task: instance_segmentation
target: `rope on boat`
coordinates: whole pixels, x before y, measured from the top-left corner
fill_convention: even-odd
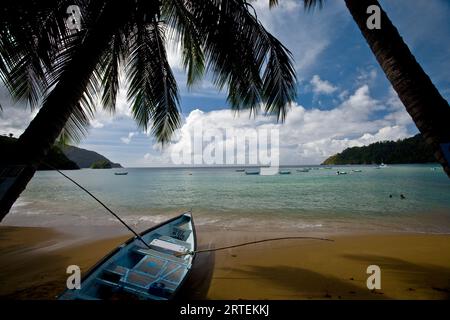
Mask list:
[[[151,249],[151,248],[140,235],[116,214],[101,201],[85,188],[74,180],[68,176],[66,175],[58,169],[52,166],[47,163],[43,162],[46,165],[59,173],[64,177],[71,181],[72,182],[77,186],[84,191],[89,195],[101,205],[110,213],[117,219],[130,231],[141,241],[144,243],[147,248]]]
[[[215,248],[190,251],[186,253],[181,253],[176,256],[191,255],[198,253],[202,253],[216,251],[229,249],[248,245],[256,244],[264,242],[276,241],[285,240],[312,240],[327,241],[334,242],[334,240],[326,238],[313,237],[303,236],[291,236],[289,237],[284,237],[272,238],[260,240],[252,241],[238,244],[227,246]]]

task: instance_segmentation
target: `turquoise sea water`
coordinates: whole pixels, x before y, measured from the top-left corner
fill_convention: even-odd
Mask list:
[[[450,181],[440,168],[433,170],[436,165],[393,165],[382,170],[371,166],[320,168],[306,172],[298,172],[295,167],[289,168],[292,174],[270,176],[248,175],[233,168],[129,168],[126,176],[114,176],[115,170],[94,170],[88,169],[65,172],[96,195],[128,222],[141,228],[166,219],[182,211],[192,208],[197,224],[224,228],[248,230],[281,230],[288,229],[318,232],[373,231],[391,231],[450,233]],[[38,172],[9,215],[4,220],[4,224],[40,226],[70,226],[83,225],[92,226],[117,225],[116,221],[102,208],[88,196],[70,182],[56,172]],[[336,175],[336,170],[346,170],[348,175]],[[363,172],[351,172],[358,168]],[[407,199],[400,199],[402,193]]]

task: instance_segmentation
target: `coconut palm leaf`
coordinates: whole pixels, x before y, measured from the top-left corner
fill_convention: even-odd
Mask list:
[[[175,0],[171,1],[164,1],[162,4],[162,13],[168,26],[173,31],[167,36],[171,37],[174,42],[181,43],[181,47],[183,62],[183,64],[187,72],[187,85],[191,86],[204,75],[205,67],[205,59],[202,47],[203,43],[202,37],[195,23],[195,18],[191,12],[185,7],[184,1],[180,0]]]
[[[38,1],[14,0],[5,0],[0,11],[0,76],[15,100],[26,100],[33,109],[42,99],[38,99],[48,87],[48,76],[52,71],[52,64],[65,44],[65,39],[71,35],[65,26],[66,14],[65,10],[69,4],[83,3],[80,1],[50,0]]]
[[[168,142],[173,131],[179,126],[180,120],[178,91],[176,82],[167,59],[167,55],[164,44],[164,26],[155,21],[147,26],[138,26],[133,41],[131,55],[127,68],[127,73],[129,81],[128,99],[132,100],[132,113],[138,124],[142,129],[147,130],[151,121],[151,130],[159,142],[164,143]]]
[[[199,39],[194,48],[198,57],[205,57],[206,69],[211,75],[214,83],[219,89],[228,88],[228,101],[234,110],[249,109],[256,113],[260,107],[261,103],[269,103],[264,110],[269,113],[276,113],[282,121],[288,104],[295,97],[295,73],[292,68],[292,58],[288,50],[273,39],[257,19],[247,2],[235,0],[211,1],[185,1],[177,0],[166,3],[166,9],[162,12],[167,14],[169,23],[180,33],[181,42],[189,44],[191,39]],[[273,94],[274,82],[278,83],[276,87],[289,89],[275,99],[269,99],[268,94]],[[198,70],[203,70],[201,58],[197,64],[193,63],[195,55],[189,55],[190,51],[183,48],[183,52],[187,54],[186,61],[199,66]],[[271,74],[282,74],[285,76],[274,78],[271,84],[265,83]],[[264,71],[267,75],[263,80]],[[187,36],[189,40],[183,41]]]
[[[134,5],[135,9],[126,26],[116,31],[110,42],[109,50],[105,50],[95,69],[95,74],[86,84],[86,88],[80,95],[80,105],[86,112],[78,123],[86,123],[85,118],[91,116],[95,110],[97,91],[101,91],[101,103],[105,109],[114,112],[119,84],[120,65],[126,64],[127,77],[130,81],[128,96],[132,103],[132,112],[140,128],[147,129],[150,125],[159,142],[167,142],[180,121],[177,85],[171,69],[167,61],[166,47],[168,30],[180,41],[183,63],[186,69],[188,86],[192,85],[207,71],[211,74],[213,81],[219,89],[227,88],[229,102],[233,110],[249,109],[256,113],[263,103],[265,113],[275,114],[283,121],[289,103],[295,96],[295,76],[289,51],[263,28],[245,1],[237,0],[207,1],[169,0],[126,2],[122,5]],[[65,16],[64,8],[68,5],[68,1],[56,0],[33,1],[33,10],[40,13],[30,19],[25,26],[33,32],[16,32],[12,38],[2,37],[0,48],[3,58],[0,64],[2,77],[16,99],[27,99],[33,107],[44,99],[60,79],[78,46],[82,44],[88,30],[95,22],[105,5],[105,1],[76,1],[82,10],[84,30],[76,34],[68,33],[61,22]],[[11,5],[16,11],[15,18],[24,10],[26,0],[19,0],[24,6]],[[18,22],[11,17],[8,21],[11,31]],[[83,130],[71,136],[82,136]],[[80,126],[69,126],[73,130]],[[81,109],[74,116],[81,115]]]
[[[101,102],[104,108],[114,114],[116,103],[117,93],[119,89],[119,79],[120,69],[124,62],[127,50],[126,40],[120,32],[114,36],[111,42],[111,49],[106,52],[99,65],[98,68],[101,75],[101,85],[103,89],[102,98]]]
[[[323,4],[324,0],[303,0],[304,8],[308,10],[308,9],[312,9],[317,6],[321,8]],[[279,0],[269,0],[269,6],[272,7],[276,6],[279,4]]]
[[[179,38],[189,86],[209,71],[216,86],[228,90],[228,102],[234,110],[248,109],[256,113],[262,104],[266,103],[265,112],[275,114],[283,121],[288,105],[295,95],[295,78],[290,52],[271,36],[259,22],[250,4],[242,0],[126,0],[118,1],[96,0],[33,0],[7,0],[6,4],[0,13],[0,75],[16,99],[27,99],[32,106],[42,101],[42,108],[18,140],[19,150],[13,159],[20,159],[28,164],[26,172],[18,179],[7,199],[0,199],[0,219],[5,215],[33,175],[35,168],[58,138],[78,140],[85,133],[90,119],[94,114],[99,94],[105,109],[114,111],[119,83],[118,79],[121,63],[125,64],[125,69],[132,114],[139,126],[146,131],[149,127],[159,143],[166,143],[180,123],[179,99],[177,85],[168,61],[166,50],[168,27]],[[78,4],[82,13],[83,29],[75,33],[65,29],[65,10],[69,4]]]

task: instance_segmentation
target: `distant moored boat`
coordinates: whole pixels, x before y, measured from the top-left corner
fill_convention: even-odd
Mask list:
[[[118,175],[126,175],[129,173],[127,172],[116,172],[113,174]]]
[[[382,162],[378,167],[379,168],[387,168],[388,166]]]
[[[289,170],[280,170],[279,173],[280,174],[282,175],[291,174],[291,171]]]
[[[260,171],[258,170],[246,170],[245,173],[247,175],[259,175],[260,173]]]

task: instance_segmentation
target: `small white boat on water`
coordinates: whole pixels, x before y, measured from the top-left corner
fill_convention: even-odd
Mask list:
[[[383,168],[387,168],[388,166],[382,162],[378,167],[378,168],[382,169]]]
[[[339,175],[345,175],[348,173],[345,171],[337,171],[336,174]]]
[[[116,172],[113,174],[118,175],[126,175],[129,173],[127,172]]]

